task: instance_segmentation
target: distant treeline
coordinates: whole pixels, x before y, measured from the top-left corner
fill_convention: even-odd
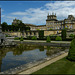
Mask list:
[[[26,25],[25,24],[21,22],[16,24],[9,25],[5,22],[4,22],[0,25],[2,26],[2,30],[3,32],[10,31],[21,31],[21,32],[25,31],[30,30],[30,27],[26,27]]]

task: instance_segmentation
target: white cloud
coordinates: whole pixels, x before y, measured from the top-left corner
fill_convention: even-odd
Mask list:
[[[11,13],[11,15],[27,15],[27,13],[25,12],[13,12],[15,13]]]
[[[37,24],[35,25],[40,24],[46,24],[46,20],[47,16],[48,13],[52,13],[52,12],[56,13],[57,17],[57,19],[60,19],[58,20],[63,19],[64,19],[68,17],[68,15],[72,14],[73,15],[75,16],[75,1],[54,1],[54,2],[53,4],[50,0],[50,3],[48,3],[43,6],[39,8],[31,8],[27,10],[23,11],[25,12],[20,11],[18,12],[14,12],[10,14],[12,16],[7,17],[9,16],[5,16],[9,19],[11,18],[12,19],[16,18],[13,16],[17,16],[15,17],[21,20],[25,23]]]

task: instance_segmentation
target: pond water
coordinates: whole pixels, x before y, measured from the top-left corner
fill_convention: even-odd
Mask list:
[[[57,47],[43,46],[31,45],[27,44],[29,45],[24,44],[20,44],[16,47],[11,48],[13,47],[10,48],[1,48],[0,51],[0,72],[7,70],[11,68],[14,68],[23,64],[25,64],[36,61],[43,59],[46,57],[48,57],[52,55],[53,54],[57,53],[66,49],[64,46],[64,48],[62,47]]]

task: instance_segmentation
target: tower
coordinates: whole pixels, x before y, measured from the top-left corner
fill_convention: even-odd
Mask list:
[[[0,9],[0,44],[2,44],[4,39],[5,39],[5,37],[3,33],[2,32],[1,21],[1,7]]]
[[[55,12],[55,15],[53,11],[51,16],[50,14],[49,16],[49,12],[46,20],[47,21],[57,21],[57,17]]]
[[[0,9],[0,26],[1,24],[1,7]]]
[[[1,24],[1,7],[0,9],[0,26]]]

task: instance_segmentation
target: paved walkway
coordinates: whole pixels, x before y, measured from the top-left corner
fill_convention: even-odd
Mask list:
[[[47,42],[44,40],[23,40],[26,42]],[[71,41],[50,41],[53,43],[71,43]],[[21,41],[19,40],[13,40],[16,41]]]
[[[48,60],[48,61],[36,66],[29,69],[25,71],[18,73],[19,74],[30,74],[42,68],[43,68],[48,65],[53,64],[51,63],[55,62],[60,59],[65,58],[63,57],[67,56],[68,53],[65,53],[61,55],[54,58],[50,60]]]
[[[47,42],[44,40],[23,40],[26,42]],[[53,43],[71,43],[71,41],[50,41]]]

